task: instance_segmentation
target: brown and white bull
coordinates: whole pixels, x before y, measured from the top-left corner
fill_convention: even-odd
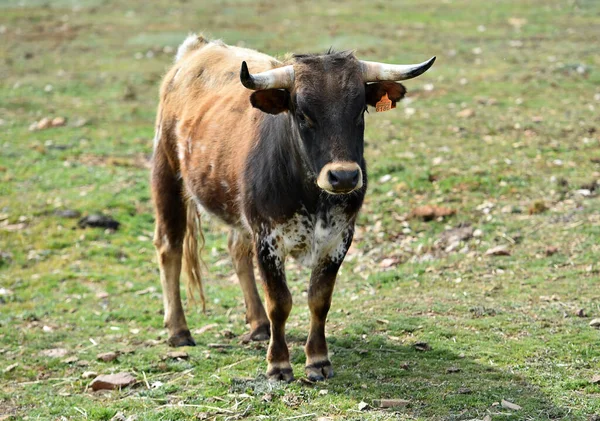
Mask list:
[[[270,340],[267,356],[269,379],[290,381],[293,377],[285,335],[285,324],[292,307],[292,297],[286,283],[285,260],[289,254],[312,270],[308,288],[308,303],[311,315],[310,330],[305,348],[307,377],[312,380],[322,380],[333,375],[325,337],[325,325],[338,270],[352,241],[355,221],[368,185],[364,156],[364,112],[382,99],[391,107],[405,95],[405,88],[395,81],[416,77],[429,69],[436,57],[418,65],[392,65],[357,60],[352,52],[330,52],[318,55],[295,55],[283,63],[267,55],[192,35],[178,49],[175,65],[165,76],[160,92],[151,180],[156,216],[155,244],[159,261],[164,303],[164,321],[171,346],[195,345],[187,324],[181,302],[179,280],[183,262],[188,276],[188,288],[198,287],[204,305],[197,243],[201,236],[200,213],[205,211],[218,217],[230,226],[229,249],[244,296],[249,331],[247,340]],[[253,255],[257,261],[265,292],[266,312],[257,291],[253,268]]]

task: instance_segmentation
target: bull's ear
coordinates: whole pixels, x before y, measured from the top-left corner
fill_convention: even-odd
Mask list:
[[[387,94],[388,98],[392,101],[392,108],[394,108],[397,102],[401,100],[406,95],[406,89],[402,84],[390,81],[381,81],[383,82],[378,82],[366,84],[365,88],[366,98],[366,103],[371,106],[375,107],[377,102],[378,102]]]
[[[253,92],[250,97],[250,102],[253,107],[270,114],[277,114],[289,110],[290,102],[290,95],[288,91],[283,89],[267,89]]]

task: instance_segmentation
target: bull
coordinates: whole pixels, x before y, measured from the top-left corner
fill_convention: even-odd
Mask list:
[[[292,307],[292,296],[286,283],[285,260],[289,255],[312,270],[308,286],[308,304],[310,311],[310,328],[305,348],[307,377],[315,382],[333,376],[325,335],[325,327],[337,273],[352,242],[356,218],[364,199],[368,180],[364,155],[364,115],[368,106],[389,109],[404,97],[406,90],[398,81],[416,77],[430,68],[436,57],[417,65],[393,65],[359,60],[349,51],[294,55],[284,62],[253,50],[228,45],[191,34],[178,49],[175,63],[163,80],[157,114],[151,177],[152,195],[156,213],[154,242],[159,263],[164,305],[164,322],[169,334],[168,343],[172,346],[195,345],[186,321],[180,294],[180,275],[183,266],[187,274],[189,290],[198,289],[204,306],[198,245],[203,212],[214,215],[231,227],[228,247],[246,304],[246,320],[251,329],[244,340],[270,340],[267,353],[267,377],[271,380],[291,381],[293,377],[285,335],[285,324]],[[266,304],[266,310],[257,290],[253,267],[254,256],[262,279]]]

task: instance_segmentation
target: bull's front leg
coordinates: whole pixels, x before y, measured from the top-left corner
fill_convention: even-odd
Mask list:
[[[268,379],[273,381],[282,380],[288,382],[293,380],[293,373],[289,358],[289,352],[285,338],[285,324],[292,307],[292,296],[287,286],[285,274],[285,257],[283,249],[282,239],[272,232],[268,232],[258,236],[256,240],[257,260],[264,288],[267,314],[270,322],[271,335],[267,355],[268,368],[266,372]]]
[[[328,350],[325,335],[325,326],[328,312],[330,308],[332,295],[338,270],[353,239],[353,229],[349,228],[344,234],[339,244],[329,253],[320,260],[311,275],[308,293],[308,303],[311,314],[310,329],[308,338],[305,347],[306,361],[305,372],[310,381],[321,381],[334,376],[333,368],[328,355]]]

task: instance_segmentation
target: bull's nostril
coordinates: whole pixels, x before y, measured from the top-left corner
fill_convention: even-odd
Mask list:
[[[340,181],[338,177],[336,175],[334,171],[329,171],[328,174],[329,181],[331,185],[335,187],[339,182]]]
[[[358,184],[360,174],[359,170],[330,170],[328,173],[328,180],[331,186],[335,191],[344,192],[353,190]]]

